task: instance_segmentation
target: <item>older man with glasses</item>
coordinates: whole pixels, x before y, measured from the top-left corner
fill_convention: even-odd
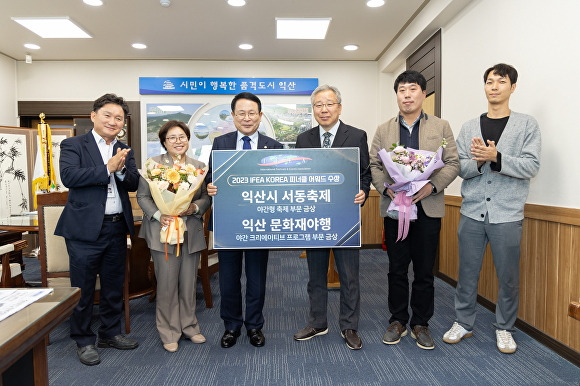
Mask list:
[[[342,110],[341,95],[337,88],[329,85],[321,85],[310,95],[314,111],[314,116],[319,125],[299,135],[296,144],[296,148],[317,148],[358,147],[360,151],[360,191],[354,196],[354,204],[364,205],[370,189],[371,175],[369,167],[369,156],[366,132],[343,123],[339,119]],[[362,348],[362,341],[358,333],[358,326],[360,310],[359,261],[359,248],[340,248],[333,250],[340,281],[340,305],[339,326],[341,334],[349,348],[354,350]],[[306,251],[309,274],[308,291],[310,303],[310,311],[308,325],[294,335],[294,339],[299,341],[308,340],[316,336],[326,334],[328,330],[327,317],[327,302],[328,298],[327,279],[330,251],[329,247],[321,249],[310,249]]]

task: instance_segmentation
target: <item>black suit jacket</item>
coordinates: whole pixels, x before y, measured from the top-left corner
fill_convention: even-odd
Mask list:
[[[97,241],[104,218],[109,177],[106,165],[103,161],[93,135],[92,131],[84,135],[68,138],[61,142],[60,163],[60,174],[63,184],[69,189],[68,200],[54,233],[68,239],[83,241]],[[122,203],[123,211],[128,230],[132,235],[134,230],[132,210],[128,192],[138,190],[139,176],[132,149],[125,161],[126,170],[123,182],[115,175],[117,189]],[[117,141],[112,154],[116,154],[118,148],[125,149],[127,145]]]
[[[213,143],[212,150],[236,150],[237,135],[238,131],[236,131],[224,134],[215,138]],[[270,137],[258,133],[258,142],[257,149],[282,149],[284,145]],[[205,181],[207,185],[212,182],[212,156],[210,153],[209,168]],[[213,216],[209,223],[208,229],[213,231]]]
[[[359,147],[360,169],[360,189],[364,191],[367,198],[370,190],[370,185],[372,178],[369,166],[370,162],[366,132],[362,130],[345,124],[341,120],[337,132],[332,144],[332,148],[345,147]],[[321,129],[317,126],[299,135],[296,142],[296,148],[321,148],[320,136],[319,135]]]
[[[237,131],[224,134],[215,138],[213,143],[212,150],[235,150],[237,143]],[[258,133],[258,142],[257,149],[279,149],[283,148],[283,144],[270,137]],[[206,183],[212,182],[212,157],[210,153],[209,166],[209,170],[207,174],[205,179]]]

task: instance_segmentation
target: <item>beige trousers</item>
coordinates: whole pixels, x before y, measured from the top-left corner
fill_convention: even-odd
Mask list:
[[[201,332],[195,313],[196,305],[196,287],[197,275],[200,253],[187,254],[187,238],[184,239],[179,258],[169,253],[168,260],[165,260],[165,253],[152,250],[151,254],[154,262],[157,285],[156,308],[156,325],[163,344],[178,342],[183,334],[188,339]]]

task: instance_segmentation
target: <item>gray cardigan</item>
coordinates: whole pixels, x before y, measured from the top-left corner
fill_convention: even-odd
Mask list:
[[[472,137],[482,137],[480,122],[480,117],[470,120],[463,125],[456,141],[460,163],[460,176],[464,179],[461,186],[462,204],[460,213],[475,220],[483,221],[487,212],[490,223],[500,223],[518,221],[523,219],[523,212],[529,189],[530,179],[537,175],[540,166],[541,134],[537,121],[531,116],[512,111],[505,128],[496,146],[501,155],[501,172],[492,172],[489,161],[485,163],[479,172],[477,165],[477,161],[473,160],[470,151]]]

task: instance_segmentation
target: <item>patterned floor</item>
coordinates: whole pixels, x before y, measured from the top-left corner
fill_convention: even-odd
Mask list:
[[[359,331],[363,340],[363,350],[350,351],[341,339],[338,327],[338,291],[329,291],[329,334],[306,341],[296,342],[291,336],[306,324],[308,308],[306,289],[307,263],[294,251],[276,251],[271,253],[268,271],[268,285],[265,309],[266,324],[264,330],[267,344],[262,348],[253,348],[244,333],[236,346],[227,350],[218,345],[224,329],[219,316],[220,301],[217,275],[212,278],[214,309],[206,309],[199,283],[197,314],[203,333],[208,340],[205,344],[195,345],[188,341],[181,341],[179,350],[172,354],[163,349],[154,325],[154,305],[145,298],[131,301],[131,337],[141,342],[139,349],[124,352],[113,349],[99,349],[102,362],[99,366],[88,367],[79,363],[75,351],[75,345],[68,336],[68,321],[51,332],[51,344],[48,349],[50,385],[59,385],[342,385],[580,385],[580,369],[520,331],[515,336],[519,349],[514,355],[501,354],[496,348],[492,313],[480,306],[473,337],[454,345],[444,344],[440,338],[453,322],[453,288],[440,280],[436,280],[435,314],[429,326],[436,341],[435,350],[421,350],[408,334],[398,345],[385,345],[381,341],[389,315],[386,305],[387,289],[387,254],[379,250],[363,250],[361,254],[361,321]],[[31,263],[27,268],[27,279],[33,280],[35,269]]]

